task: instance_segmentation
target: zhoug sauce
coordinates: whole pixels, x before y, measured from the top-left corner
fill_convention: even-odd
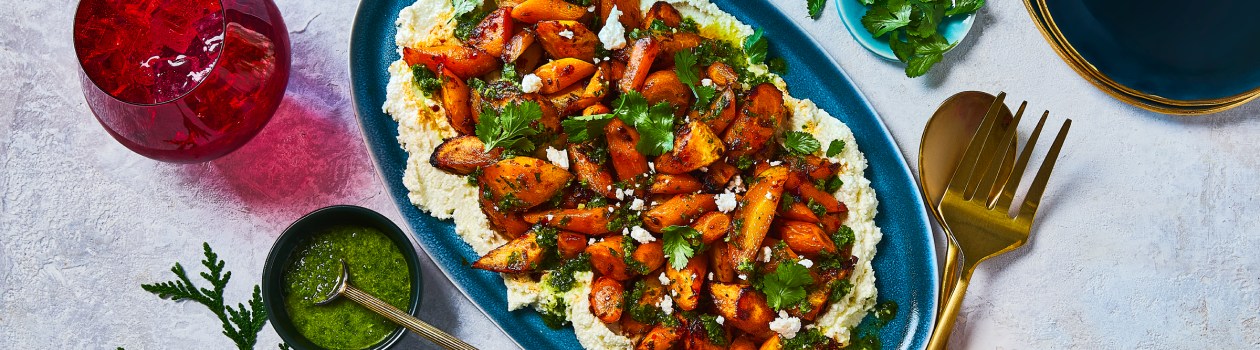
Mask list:
[[[299,332],[315,344],[330,349],[363,349],[378,343],[399,326],[349,299],[341,298],[328,305],[318,306],[314,304],[324,299],[331,290],[340,274],[340,261],[345,260],[352,285],[402,310],[407,310],[411,288],[410,271],[406,260],[396,244],[387,236],[374,228],[351,226],[338,226],[313,236],[299,246],[285,272],[285,306],[293,323]]]

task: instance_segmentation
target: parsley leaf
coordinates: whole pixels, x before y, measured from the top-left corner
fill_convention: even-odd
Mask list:
[[[699,108],[709,106],[712,99],[716,94],[716,89],[710,86],[703,86],[700,81],[697,65],[697,58],[692,50],[680,50],[675,55],[675,71],[680,81],[687,85],[692,91],[697,100],[693,105]]]
[[[663,237],[663,249],[665,253],[669,258],[670,265],[676,270],[680,270],[686,267],[689,259],[694,256],[696,250],[693,246],[699,245],[700,233],[691,227],[674,225],[662,229]]]
[[[501,112],[488,107],[483,110],[480,120],[475,129],[476,136],[484,142],[486,151],[496,147],[525,152],[534,151],[535,144],[527,138],[540,132],[531,124],[540,119],[542,114],[541,107],[535,101],[525,101],[523,102],[514,102],[505,106]]]
[[[764,37],[764,32],[761,28],[757,28],[752,35],[745,38],[743,45],[744,50],[750,63],[755,64],[760,64],[765,60],[768,53],[768,42]]]
[[[985,0],[955,0],[952,5],[945,13],[946,16],[952,16],[969,14],[977,11],[985,5]]]
[[[806,155],[816,153],[821,147],[820,142],[809,133],[800,131],[789,131],[784,134],[783,146],[790,154],[797,155]]]
[[[828,0],[808,0],[807,6],[810,17],[815,20],[819,19],[827,1]]]
[[[596,114],[584,116],[576,116],[565,119],[561,123],[564,133],[568,135],[568,141],[573,142],[581,142],[599,138],[603,133],[603,129],[614,116],[611,114]]]
[[[776,269],[772,273],[765,275],[758,287],[766,296],[768,304],[776,310],[783,310],[796,305],[806,298],[807,294],[805,287],[814,283],[813,279],[810,275],[808,269],[793,260],[786,260],[780,262]]]
[[[458,17],[471,12],[481,5],[482,0],[451,0],[451,3],[454,10],[454,17]]]
[[[650,156],[660,155],[673,149],[674,136],[673,131],[674,119],[673,108],[668,103],[663,101],[649,107],[645,98],[637,92],[630,91],[621,95],[615,102],[617,106],[613,113],[621,120],[633,126],[640,135],[640,139],[636,147],[638,151]]]
[[[875,37],[880,37],[894,30],[905,27],[910,24],[912,10],[911,5],[902,1],[889,1],[887,7],[879,6],[870,8],[861,20],[864,27]]]
[[[830,143],[826,152],[826,157],[833,157],[837,155],[843,151],[845,147],[845,141],[836,139]]]

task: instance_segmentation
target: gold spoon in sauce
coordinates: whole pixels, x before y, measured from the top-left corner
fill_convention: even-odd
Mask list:
[[[940,299],[937,307],[945,304],[958,279],[958,268],[961,257],[957,244],[953,241],[950,229],[943,220],[938,207],[946,188],[971,139],[990,107],[997,98],[985,92],[973,91],[965,91],[953,95],[943,102],[926,124],[922,137],[919,153],[919,184],[932,214],[946,233],[947,247],[944,272],[942,277]],[[999,178],[1007,178],[1012,170],[1017,146],[1013,141],[1001,167]],[[1003,104],[996,127],[1002,131],[1006,130],[1012,119],[1012,112]],[[995,187],[994,192],[1002,189]]]
[[[350,278],[345,260],[341,260],[341,272],[330,293],[324,300],[314,303],[319,306],[326,305],[343,296],[379,314],[446,349],[471,350],[478,349],[449,334],[444,332],[381,300],[353,286],[349,282]]]

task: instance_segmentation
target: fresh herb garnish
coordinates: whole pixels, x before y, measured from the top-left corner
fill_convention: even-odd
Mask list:
[[[441,86],[441,80],[437,77],[435,73],[430,70],[424,65],[420,64],[410,66],[413,74],[413,81],[416,86],[427,95],[433,95]]]
[[[828,295],[828,303],[831,304],[838,302],[851,293],[853,286],[847,279],[842,279],[831,284],[831,288]]]
[[[568,135],[568,142],[582,142],[599,138],[603,136],[603,129],[614,116],[611,114],[595,114],[586,116],[576,116],[565,119],[561,123],[564,133]]]
[[[539,311],[539,313],[543,320],[545,325],[553,329],[560,329],[570,324],[567,315],[567,306],[563,299],[558,298],[553,305],[546,307]]]
[[[456,17],[469,13],[475,10],[482,4],[482,0],[450,0]]]
[[[267,321],[267,313],[264,309],[259,286],[255,284],[252,297],[248,302],[248,308],[243,304],[238,304],[235,309],[224,302],[224,289],[231,277],[231,271],[224,272],[224,262],[220,260],[207,243],[202,243],[205,257],[201,264],[209,271],[200,273],[200,276],[211,283],[212,289],[199,288],[192,283],[181,264],[177,263],[170,270],[177,276],[177,280],[152,284],[142,284],[141,288],[162,298],[176,301],[191,300],[206,306],[219,318],[223,326],[223,334],[233,340],[238,349],[252,349],[257,341],[257,335]]]
[[[816,20],[820,18],[823,10],[827,1],[828,0],[807,0],[807,7],[809,15],[812,19]]]
[[[558,268],[551,272],[548,282],[557,291],[562,292],[566,292],[573,288],[577,281],[575,276],[578,272],[591,271],[591,267],[588,253],[581,253],[578,257],[566,261]]]
[[[514,102],[505,106],[501,112],[495,110],[491,108],[485,108],[481,114],[479,122],[476,126],[475,132],[477,136],[484,144],[487,151],[496,147],[523,152],[532,152],[536,146],[528,137],[537,134],[538,130],[531,124],[540,119],[542,112],[537,102],[531,101],[523,102]]]
[[[711,86],[705,86],[700,83],[698,68],[696,66],[698,60],[692,50],[680,50],[675,55],[675,70],[680,81],[687,85],[691,90],[697,101],[693,105],[696,109],[707,108],[710,104],[710,102],[717,92],[715,88]]]
[[[764,276],[756,287],[765,294],[769,305],[776,310],[783,310],[796,305],[806,298],[807,294],[805,287],[815,283],[808,269],[793,260],[782,260],[773,272]]]
[[[862,0],[863,4],[871,6],[862,20],[863,25],[875,38],[887,36],[890,47],[898,59],[906,64],[905,74],[910,77],[917,77],[923,75],[935,64],[941,61],[945,52],[953,47],[958,43],[949,43],[938,29],[945,17],[972,14],[984,5],[984,0],[960,0],[956,1],[934,0],[910,1],[900,0],[877,1],[873,0]]]
[[[890,300],[886,300],[878,303],[873,311],[875,316],[878,321],[877,325],[881,327],[895,318],[898,308],[898,304],[894,301]]]
[[[746,37],[743,43],[743,48],[749,62],[753,64],[759,64],[765,61],[768,51],[768,42],[765,38],[763,29],[757,28],[752,35]]]
[[[819,328],[815,327],[797,333],[795,337],[788,339],[780,338],[781,350],[804,350],[821,348],[831,340],[823,335]]]
[[[846,225],[842,225],[836,232],[832,234],[832,238],[833,242],[837,247],[841,247],[845,245],[851,244],[855,242],[855,236],[854,232],[850,227]]]
[[[453,31],[453,35],[461,41],[467,41],[471,36],[473,32],[483,19],[489,15],[489,11],[477,10],[476,7],[481,1],[473,0],[453,0],[457,2],[475,2],[472,9],[467,12],[458,15],[452,18],[456,21],[456,25]]]
[[[829,145],[826,152],[826,157],[833,157],[839,154],[844,150],[845,146],[845,142],[837,139],[832,141]]]
[[[685,268],[690,258],[694,256],[699,244],[700,233],[691,227],[674,225],[662,229],[663,237],[663,248],[664,252],[669,258],[670,266],[677,270]]]
[[[620,96],[615,102],[617,106],[614,113],[618,118],[634,127],[640,135],[640,139],[636,147],[638,151],[650,156],[656,156],[672,150],[674,141],[674,136],[673,132],[674,120],[673,108],[668,103],[663,101],[649,107],[647,100],[640,93],[633,91],[628,91]]]
[[[784,134],[783,146],[790,154],[799,156],[812,154],[818,151],[821,147],[820,142],[812,135],[806,132],[798,131],[789,131]]]
[[[723,326],[716,322],[716,316],[714,315],[702,314],[698,316],[698,320],[702,326],[710,343],[720,346],[726,346],[725,330]]]

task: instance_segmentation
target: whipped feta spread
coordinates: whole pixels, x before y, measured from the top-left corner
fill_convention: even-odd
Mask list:
[[[401,58],[401,48],[438,45],[453,40],[453,10],[448,0],[420,0],[399,12],[395,40],[399,48],[399,59],[389,66],[390,78],[383,110],[398,122],[398,143],[409,154],[403,180],[410,202],[436,218],[454,221],[456,234],[480,256],[508,241],[492,230],[477,200],[477,188],[466,181],[464,177],[440,171],[429,164],[428,159],[435,148],[445,139],[459,135],[448,123],[440,101],[434,96],[426,96],[413,82],[412,72]],[[834,195],[848,206],[849,213],[845,223],[856,233],[853,253],[858,261],[849,279],[854,287],[850,294],[830,307],[815,320],[815,325],[827,336],[843,344],[850,341],[850,331],[874,306],[877,293],[871,262],[883,233],[874,225],[877,203],[876,196],[864,174],[868,165],[849,128],[810,101],[797,99],[785,94],[785,105],[791,112],[790,129],[810,133],[825,144],[838,139],[850,145],[831,160],[841,165],[839,176],[844,183]],[[547,273],[539,281],[526,274],[503,274],[510,311],[527,307],[543,309],[562,301],[568,306],[565,312],[582,347],[593,349],[631,349],[635,343],[611,329],[590,312],[589,296],[592,273],[582,272],[575,275],[576,285],[566,293],[546,288]],[[694,19],[703,36],[739,43],[754,30],[705,0],[664,0],[675,6],[682,15]],[[620,16],[621,11],[613,9],[598,36],[606,48],[625,47],[624,29],[613,16]],[[801,325],[785,318],[770,326],[777,332],[795,334]],[[746,189],[737,177],[730,185],[729,201]],[[531,74],[523,77],[522,88],[537,88],[542,82]],[[752,65],[750,71],[759,75],[767,72],[765,65]],[[730,209],[728,200],[719,194],[719,209]],[[782,80],[775,78],[773,83],[784,91],[789,91]],[[646,12],[655,1],[641,1],[642,11]]]

